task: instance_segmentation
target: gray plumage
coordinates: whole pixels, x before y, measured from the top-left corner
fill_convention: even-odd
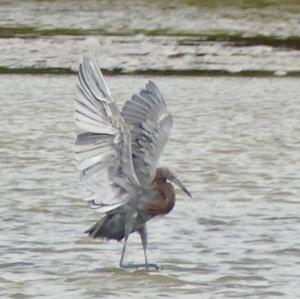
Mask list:
[[[75,153],[78,163],[78,167],[81,171],[80,180],[81,186],[87,193],[86,199],[90,201],[91,207],[103,214],[100,220],[86,231],[91,237],[121,240],[125,239],[120,265],[126,266],[123,261],[128,236],[133,232],[138,232],[141,237],[145,255],[145,262],[142,266],[158,268],[153,264],[148,264],[146,253],[147,243],[147,234],[145,225],[148,220],[159,214],[166,214],[173,208],[175,201],[175,194],[174,189],[167,179],[180,186],[186,193],[190,195],[188,191],[168,168],[157,168],[159,158],[168,139],[173,123],[172,116],[168,113],[165,101],[155,84],[151,80],[147,83],[146,88],[141,90],[138,95],[133,95],[131,100],[127,101],[120,114],[97,64],[93,58],[84,58],[79,70],[78,96],[74,102],[75,111],[74,115],[77,126],[85,131],[77,136]]]

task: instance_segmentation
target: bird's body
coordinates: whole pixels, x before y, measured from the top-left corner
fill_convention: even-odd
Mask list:
[[[126,102],[120,114],[101,73],[94,59],[86,58],[80,66],[78,87],[80,95],[75,101],[75,119],[78,126],[86,131],[78,136],[76,142],[77,148],[76,153],[81,173],[81,181],[83,188],[88,191],[91,207],[97,209],[103,216],[90,228],[86,232],[93,238],[99,238],[120,240],[125,239],[120,263],[121,267],[136,267],[141,266],[158,268],[155,264],[148,264],[146,251],[147,247],[147,237],[146,222],[156,216],[168,214],[173,208],[175,203],[175,191],[172,183],[176,184],[190,196],[190,194],[184,186],[169,169],[164,167],[156,168],[161,153],[168,138],[173,123],[172,116],[168,113],[165,102],[158,89],[154,83],[150,81],[142,91]],[[139,265],[129,265],[123,263],[128,236],[134,232],[138,232],[141,236],[145,257],[145,264]]]
[[[114,239],[120,241],[125,237],[125,224],[132,221],[132,228],[130,232],[135,232],[141,230],[148,220],[159,215],[164,215],[170,212],[173,208],[175,204],[175,191],[173,185],[162,178],[155,178],[149,188],[144,190],[136,197],[132,198],[122,205],[106,213],[104,217],[86,231],[91,237],[96,238]],[[161,172],[159,168],[157,172]]]

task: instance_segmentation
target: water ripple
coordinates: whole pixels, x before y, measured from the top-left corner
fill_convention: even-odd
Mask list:
[[[75,76],[2,76],[0,88],[1,105],[0,132],[1,153],[0,164],[3,174],[0,184],[0,218],[2,232],[0,236],[0,295],[4,298],[95,298],[103,297],[150,298],[156,297],[200,298],[295,298],[299,297],[299,265],[300,261],[299,224],[299,149],[300,103],[294,96],[300,93],[299,80],[279,78],[198,78],[156,77],[156,81],[166,98],[176,121],[172,137],[166,148],[162,163],[174,167],[193,194],[193,199],[188,199],[179,191],[175,208],[170,215],[149,222],[149,259],[162,265],[162,271],[126,271],[118,267],[122,244],[117,242],[101,242],[88,239],[83,232],[98,216],[81,201],[77,186],[78,178],[72,151],[75,134],[75,128],[72,117],[72,101],[75,95]],[[146,83],[148,77],[107,77],[113,93],[121,104]],[[131,235],[126,259],[131,262],[142,262],[143,256],[139,236]]]

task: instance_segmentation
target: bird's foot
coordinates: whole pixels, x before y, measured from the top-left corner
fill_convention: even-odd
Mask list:
[[[159,270],[162,268],[158,265],[153,263],[150,263],[146,264],[120,264],[120,268],[121,267],[125,269],[137,269],[144,268],[148,270],[154,269],[155,270]]]
[[[158,271],[162,269],[161,268],[159,265],[152,263],[148,264],[144,264],[144,266],[148,269],[153,269]]]

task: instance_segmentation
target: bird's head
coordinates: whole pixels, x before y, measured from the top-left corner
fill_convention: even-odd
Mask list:
[[[167,180],[175,184],[181,189],[190,197],[192,197],[191,193],[190,193],[184,185],[177,177],[173,171],[166,167],[162,167],[157,169],[156,174],[154,180],[156,181],[163,180],[163,181]]]

